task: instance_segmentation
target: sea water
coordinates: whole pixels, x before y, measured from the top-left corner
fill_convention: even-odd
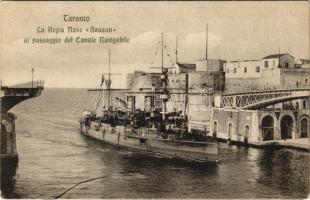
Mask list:
[[[40,97],[34,98],[21,103],[11,110],[17,116],[16,125],[17,150],[19,155],[19,163],[12,183],[5,186],[2,196],[8,198],[53,198],[57,197],[66,198],[306,198],[309,192],[309,153],[286,149],[260,149],[232,146],[222,143],[220,145],[220,163],[216,166],[202,166],[188,162],[184,163],[169,159],[156,158],[143,155],[124,149],[120,149],[85,137],[80,133],[78,120],[84,108],[91,106],[94,93],[89,93],[84,89],[45,89]]]

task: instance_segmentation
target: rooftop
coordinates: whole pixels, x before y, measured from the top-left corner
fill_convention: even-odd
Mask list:
[[[178,66],[182,68],[191,69],[196,69],[196,65],[195,64],[181,63],[177,62]]]
[[[261,61],[256,59],[252,59],[250,60],[239,60],[229,62],[231,63],[242,62],[246,62],[257,61]]]
[[[291,56],[290,54],[286,53],[282,54],[275,54],[269,55],[265,57],[263,57],[263,59],[267,59],[278,58],[284,55],[288,55],[287,54]],[[293,57],[293,56],[292,55],[292,57]]]

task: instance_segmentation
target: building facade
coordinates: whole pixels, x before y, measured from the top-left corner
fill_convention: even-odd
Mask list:
[[[309,107],[305,109],[293,110],[243,110],[219,108],[213,108],[212,113],[212,119],[210,125],[210,136],[215,136],[222,139],[240,142],[244,142],[254,144],[258,144],[263,141],[274,141],[290,139],[305,138],[310,138],[310,132],[309,119],[310,114]]]
[[[230,93],[249,92],[267,90],[292,89],[302,89],[309,88],[309,84],[310,68],[301,68],[294,63],[294,57],[288,54],[266,56],[259,60],[253,60],[235,61],[226,63],[221,60],[204,60],[198,61],[194,64],[186,64],[176,63],[175,66],[168,75],[168,87],[170,94],[170,98],[167,104],[167,112],[180,111],[189,118],[189,130],[207,131],[210,136],[215,135],[219,138],[242,142],[254,143],[263,141],[302,138],[309,137],[309,103],[310,105],[309,97],[305,98],[296,99],[267,106],[264,109],[252,110],[228,109],[215,105],[215,95],[220,95]],[[116,94],[120,91],[111,91],[121,98],[127,104],[125,109],[130,110],[138,109],[148,111],[152,108],[161,109],[162,103],[154,88],[161,88],[161,73],[150,73],[137,71],[127,75],[127,83],[128,87],[124,94]],[[121,106],[121,101],[114,97],[114,102]]]
[[[225,76],[225,91],[229,93],[241,91],[265,90],[269,89],[271,90],[281,88],[306,88],[309,84],[310,68],[301,68],[295,64],[294,57],[289,54],[285,54],[275,55],[277,54],[267,56],[259,60],[250,60],[236,61],[228,62],[224,64]]]

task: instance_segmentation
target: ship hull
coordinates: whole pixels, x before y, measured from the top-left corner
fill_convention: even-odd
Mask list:
[[[107,124],[102,124],[98,127],[91,124],[90,126],[86,126],[81,122],[81,130],[83,134],[87,136],[109,144],[122,147],[152,155],[157,156],[172,158],[177,158],[185,160],[194,161],[204,163],[210,163],[208,162],[217,163],[218,161],[218,144],[215,142],[199,142],[176,140],[165,139],[153,137],[148,137],[147,130],[149,129],[139,129],[134,132],[146,133],[144,137],[133,134],[132,130],[127,128],[123,126],[119,126],[111,127]]]

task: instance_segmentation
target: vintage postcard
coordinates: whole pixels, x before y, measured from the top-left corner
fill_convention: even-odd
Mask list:
[[[0,24],[1,146],[1,198],[50,199],[54,198],[69,199],[224,199],[303,199],[309,197],[310,164],[310,108],[309,2],[304,1],[93,1],[1,1],[0,6]]]

